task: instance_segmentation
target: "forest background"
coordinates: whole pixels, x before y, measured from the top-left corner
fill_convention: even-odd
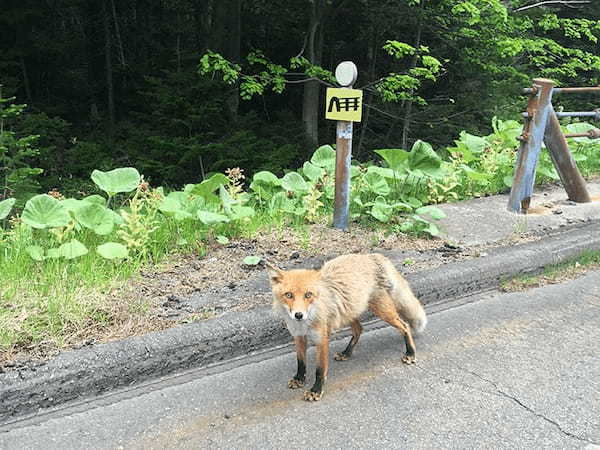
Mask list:
[[[479,135],[491,132],[492,117],[518,120],[525,103],[520,91],[535,77],[549,77],[563,85],[600,85],[598,41],[600,34],[600,2],[500,0],[305,0],[292,2],[279,0],[166,0],[160,1],[138,0],[26,0],[3,2],[0,12],[0,77],[3,98],[16,96],[12,103],[28,104],[18,117],[10,116],[2,126],[19,137],[38,135],[35,152],[2,156],[0,198],[16,197],[22,201],[33,194],[57,189],[68,195],[97,192],[89,176],[93,169],[107,170],[125,166],[136,167],[152,185],[176,187],[201,180],[204,175],[234,167],[243,168],[248,179],[259,170],[269,170],[279,175],[309,159],[317,145],[334,142],[334,123],[324,121],[322,100],[325,84],[333,82],[329,72],[342,60],[352,60],[358,65],[359,77],[355,87],[366,87],[364,121],[355,127],[354,156],[361,161],[376,159],[375,148],[410,148],[417,139],[428,141],[440,153],[464,130]],[[574,97],[577,111],[595,108],[592,98]]]

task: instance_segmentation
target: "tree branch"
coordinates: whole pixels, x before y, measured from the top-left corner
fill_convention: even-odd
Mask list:
[[[591,0],[548,0],[544,1],[541,1],[537,3],[530,5],[525,6],[515,9],[514,12],[518,12],[537,7],[540,7],[546,5],[555,4],[559,4],[570,7],[577,7],[575,5],[579,5],[583,6],[583,4],[587,4],[591,3]]]

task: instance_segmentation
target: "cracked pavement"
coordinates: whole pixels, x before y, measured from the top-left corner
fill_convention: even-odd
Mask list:
[[[432,448],[597,449],[600,442],[600,272],[590,272],[575,281],[509,294],[495,292],[469,297],[453,304],[431,305],[429,329],[416,339],[418,364],[409,367],[400,362],[404,345],[395,330],[385,327],[364,333],[350,361],[332,362],[323,400],[318,403],[302,402],[302,391],[287,389],[287,382],[295,370],[295,357],[290,348],[279,349],[210,370],[190,371],[0,428],[0,449],[55,448],[123,448],[128,449],[197,448],[395,448],[428,449]],[[333,342],[331,354],[344,348],[346,338]],[[314,373],[314,351],[309,351],[309,375]]]

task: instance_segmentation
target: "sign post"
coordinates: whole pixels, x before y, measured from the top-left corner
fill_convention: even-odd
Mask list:
[[[326,119],[337,120],[336,145],[335,192],[333,227],[343,230],[348,230],[349,200],[351,170],[350,172],[351,160],[353,122],[360,122],[362,113],[362,91],[351,88],[357,78],[357,69],[354,63],[346,61],[338,65],[335,72],[336,79],[342,88],[328,88],[326,96]]]

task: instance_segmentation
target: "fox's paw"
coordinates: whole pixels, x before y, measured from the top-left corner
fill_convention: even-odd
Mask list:
[[[323,392],[316,392],[309,390],[310,391],[305,391],[304,396],[304,400],[311,402],[313,402],[320,401],[323,394]]]
[[[345,361],[349,359],[350,357],[351,356],[343,352],[338,352],[334,354],[334,359],[337,361]]]
[[[417,363],[416,362],[416,358],[414,354],[412,355],[408,355],[408,354],[402,357],[402,362],[409,365]]]
[[[305,382],[303,379],[299,379],[293,378],[288,382],[288,388],[292,389],[296,389],[300,388],[304,386]]]

